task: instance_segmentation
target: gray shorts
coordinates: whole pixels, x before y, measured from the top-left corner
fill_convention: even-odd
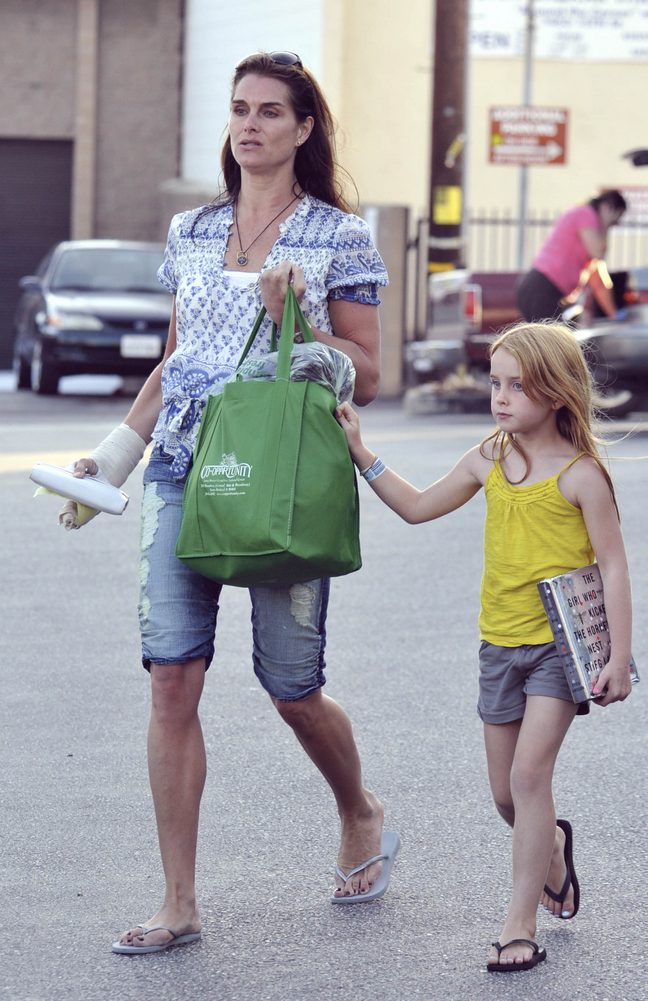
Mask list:
[[[561,699],[573,704],[571,693],[555,643],[509,647],[496,646],[484,640],[480,643],[479,660],[480,674],[478,712],[484,723],[501,724],[519,720],[524,716],[527,695],[537,695]],[[579,705],[578,714],[589,712],[588,702]]]

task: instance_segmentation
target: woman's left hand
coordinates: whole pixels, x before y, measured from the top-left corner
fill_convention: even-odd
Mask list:
[[[279,326],[282,320],[285,299],[288,286],[292,284],[297,300],[301,300],[306,290],[306,283],[303,269],[299,266],[290,261],[285,261],[280,264],[263,272],[260,278],[260,286],[262,301],[270,318]]]

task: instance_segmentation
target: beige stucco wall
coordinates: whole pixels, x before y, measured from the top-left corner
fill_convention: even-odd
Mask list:
[[[648,169],[638,170],[621,158],[621,154],[636,146],[648,145],[648,132],[645,127],[645,114],[640,111],[640,95],[645,93],[648,85],[648,70],[644,63],[571,63],[564,61],[537,61],[534,66],[531,103],[540,106],[568,108],[567,164],[529,167],[529,207],[533,210],[559,210],[595,195],[600,187],[648,184]],[[488,108],[499,104],[516,105],[521,103],[523,88],[523,65],[520,59],[493,60],[472,60],[469,93],[469,127],[468,202],[475,210],[494,207],[517,209],[519,170],[515,167],[488,164]]]
[[[339,121],[341,160],[355,178],[363,202],[409,205],[413,219],[428,213],[432,88],[434,0],[412,0],[400,5],[390,0],[326,0],[326,29],[323,39],[323,84]],[[569,110],[568,161],[565,166],[529,167],[527,208],[531,212],[554,213],[594,195],[602,186],[648,185],[648,169],[636,170],[620,155],[637,145],[648,145],[640,103],[648,85],[648,68],[641,62],[572,62],[560,60],[535,60],[531,101],[537,105],[565,107]],[[521,105],[523,89],[523,60],[472,58],[468,76],[468,143],[466,151],[465,205],[472,210],[492,209],[517,211],[519,171],[514,167],[488,164],[488,109],[497,104]]]
[[[240,17],[253,3],[239,0],[235,49],[228,40],[227,67],[235,54],[278,40],[309,52],[339,124],[340,159],[356,181],[362,203],[406,204],[413,220],[428,213],[434,0],[412,0],[400,5],[388,0],[304,0],[310,15],[306,34],[288,16],[289,5],[282,6],[282,25],[272,16],[276,38],[265,23]],[[178,173],[182,0],[101,0],[95,235],[159,236],[159,187]],[[529,169],[528,210],[554,212],[589,196],[603,185],[648,185],[648,173],[631,167],[620,154],[648,141],[638,109],[648,81],[648,69],[641,63],[577,63],[536,60],[533,84],[533,103],[568,107],[570,116],[567,165]],[[0,137],[74,138],[77,0],[2,0],[2,31],[0,35]],[[489,165],[487,154],[488,108],[496,104],[521,102],[523,65],[521,59],[479,59],[471,61],[468,109],[469,127],[465,200],[469,209],[517,209],[518,171],[513,167]],[[215,55],[224,44],[222,19],[214,15],[221,28],[211,36]],[[226,121],[225,99],[217,121]],[[204,80],[203,87],[213,100],[213,88]],[[220,0],[209,0],[214,10],[220,10]],[[321,25],[316,43],[315,25]]]
[[[432,24],[433,0],[409,0],[405,6],[390,0],[327,0],[326,32],[323,39],[324,61],[323,84],[339,123],[339,159],[354,178],[363,202],[386,204],[409,204],[416,214],[424,213],[427,201],[429,182]]]

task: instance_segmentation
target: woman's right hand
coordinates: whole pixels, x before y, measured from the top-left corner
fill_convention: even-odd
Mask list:
[[[96,476],[99,472],[99,468],[95,460],[89,457],[76,460],[73,464],[73,472],[75,477],[82,478],[86,475]]]
[[[58,513],[59,525],[67,531],[75,530],[80,528],[97,515],[99,511],[78,503],[71,499],[67,499]],[[82,478],[88,475],[98,475],[98,464],[90,457],[76,460],[69,468],[77,478]]]
[[[285,261],[275,267],[269,269],[261,274],[260,283],[261,298],[268,314],[276,325],[280,326],[282,321],[285,299],[289,285],[292,286],[298,301],[301,300],[306,290],[306,283],[303,269],[299,266],[290,261]]]
[[[72,471],[75,477],[83,478],[87,475],[96,476],[114,486],[121,487],[143,456],[147,444],[134,429],[124,423],[112,431],[97,447],[89,457],[78,459],[72,464]],[[59,512],[59,522],[66,530],[79,529],[100,512],[69,499]]]
[[[159,415],[162,403],[161,375],[164,364],[176,348],[176,307],[174,298],[168,336],[163,358],[149,375],[128,414],[125,422],[113,431],[93,452],[91,456],[78,459],[71,466],[74,476],[81,478],[87,475],[102,476],[113,485],[120,488],[142,457]],[[80,528],[100,512],[68,499],[59,512],[59,524],[69,530]]]

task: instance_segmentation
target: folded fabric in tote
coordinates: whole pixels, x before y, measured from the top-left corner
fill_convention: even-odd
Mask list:
[[[352,400],[355,383],[355,369],[349,357],[333,347],[320,342],[314,342],[293,344],[290,365],[290,381],[308,380],[324,386],[333,392],[338,404]],[[235,378],[245,380],[257,379],[272,380],[276,379],[278,360],[278,351],[273,351],[260,357],[248,358],[238,367]]]
[[[344,432],[335,418],[336,398],[332,390],[314,380],[289,380],[296,320],[307,344],[314,339],[293,292],[289,288],[283,316],[275,380],[235,378],[207,401],[183,498],[183,517],[176,547],[176,557],[200,573],[217,581],[241,586],[298,582],[350,573],[361,566],[359,538],[359,507],[356,477]],[[266,313],[261,309],[238,365],[243,364]]]

